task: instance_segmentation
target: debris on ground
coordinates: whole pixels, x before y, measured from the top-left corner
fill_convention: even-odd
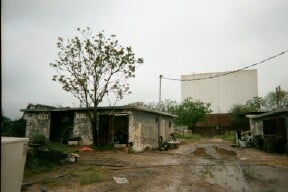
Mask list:
[[[81,148],[81,151],[91,151],[93,150],[89,147],[85,147]]]
[[[114,176],[113,178],[116,182],[118,184],[129,184],[129,182],[127,178],[125,177],[116,177]]]
[[[66,160],[71,163],[75,163],[79,161],[80,159],[80,155],[76,153],[72,153],[69,155],[68,156]]]

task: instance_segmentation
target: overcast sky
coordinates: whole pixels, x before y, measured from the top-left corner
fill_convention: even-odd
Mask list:
[[[144,57],[144,64],[137,68],[136,78],[130,81],[132,95],[126,96],[118,105],[139,101],[148,102],[158,102],[159,86],[159,75],[166,77],[178,78],[182,75],[195,73],[218,72],[235,70],[260,61],[266,58],[288,49],[288,0],[280,0],[190,0],[89,0],[2,0],[1,20],[2,40],[2,113],[12,119],[21,117],[20,109],[26,108],[29,103],[37,103],[49,105],[78,106],[78,101],[71,95],[63,90],[59,84],[50,80],[55,73],[49,64],[57,58],[56,37],[71,38],[77,34],[76,28],[90,27],[95,33],[103,29],[107,35],[115,34],[120,43],[125,46],[131,46],[138,57]],[[279,85],[284,89],[288,91],[288,53],[275,59],[257,66],[258,74],[258,94],[262,97]],[[162,98],[180,101],[181,95],[180,82],[174,81],[162,80]],[[102,105],[108,105],[106,99]]]

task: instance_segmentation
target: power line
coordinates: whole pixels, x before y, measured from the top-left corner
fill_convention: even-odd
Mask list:
[[[198,78],[192,79],[184,79],[174,78],[170,78],[162,76],[162,79],[177,81],[195,81],[199,80],[210,79],[219,77],[224,76],[241,71],[258,65],[268,61],[276,58],[282,55],[283,55],[288,52],[288,50],[286,50],[277,54],[267,58],[261,61],[244,67],[233,71],[228,72],[215,75],[207,77]]]

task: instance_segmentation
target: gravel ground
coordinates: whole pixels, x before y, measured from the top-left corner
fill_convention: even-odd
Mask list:
[[[200,142],[182,145],[177,149],[162,152],[158,151],[147,151],[143,153],[130,154],[122,150],[84,152],[80,153],[81,157],[78,163],[58,167],[51,171],[34,175],[24,176],[24,182],[29,183],[36,183],[29,187],[26,191],[45,191],[73,192],[116,191],[123,191],[157,192],[161,191],[174,192],[186,192],[184,191],[207,192],[217,191],[226,192],[236,192],[240,191],[257,192],[284,192],[288,191],[288,155],[283,155],[266,153],[252,148],[247,148],[231,147],[229,142],[225,142],[219,139],[202,139]],[[101,179],[86,185],[81,183],[76,179],[75,175],[89,171],[92,169],[101,175]],[[112,177],[125,177],[130,182],[127,184],[117,184]]]

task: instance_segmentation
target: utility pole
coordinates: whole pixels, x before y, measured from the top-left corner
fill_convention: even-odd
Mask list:
[[[159,106],[160,108],[161,100],[161,85],[162,87],[161,82],[163,75],[160,75],[159,78],[160,82],[159,80]]]
[[[159,113],[158,120],[158,146],[160,150],[162,146],[162,140],[160,139],[161,135],[160,136],[161,122],[161,116]],[[159,80],[159,104],[158,102],[159,107],[159,111],[160,111],[161,105],[161,85],[162,87],[161,82],[163,76],[161,74],[159,77],[160,82]]]
[[[280,84],[277,88],[276,86],[276,96],[277,108],[281,107],[280,106],[280,95],[281,89]]]

